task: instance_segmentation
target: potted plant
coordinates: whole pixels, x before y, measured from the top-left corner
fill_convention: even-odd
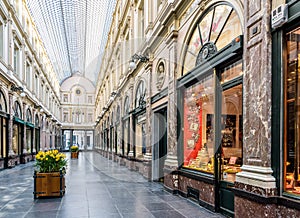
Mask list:
[[[70,147],[71,153],[71,158],[75,158],[78,159],[78,157],[79,147],[76,145],[74,145]]]
[[[67,163],[66,154],[61,153],[57,150],[51,150],[47,151],[40,151],[36,156],[36,165],[35,163],[36,169],[34,175],[34,198],[41,197],[62,197],[65,192],[65,180],[64,176],[66,172]]]

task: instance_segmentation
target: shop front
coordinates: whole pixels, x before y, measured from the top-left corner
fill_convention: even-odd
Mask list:
[[[1,90],[0,93],[0,170],[8,167],[8,142],[7,138],[8,130],[7,125],[8,127],[8,120],[9,116],[7,113],[7,106],[6,101],[4,97],[4,95]]]
[[[276,203],[273,207],[281,208],[278,216],[284,216],[292,214],[296,217],[300,216],[300,142],[299,128],[300,118],[299,102],[300,92],[299,80],[300,70],[300,1],[287,1],[288,13],[288,21],[280,28],[274,29],[272,35],[273,46],[272,65],[272,142],[272,167],[276,180],[277,192],[275,197]]]
[[[178,173],[178,191],[184,196],[195,199],[199,204],[216,211],[220,211],[230,216],[234,214],[234,194],[232,190],[236,177],[236,173],[240,172],[243,160],[243,113],[242,109],[243,99],[243,42],[241,22],[237,13],[231,5],[226,3],[219,3],[210,7],[199,19],[189,40],[183,67],[184,76],[179,79],[177,84],[179,113],[178,117],[179,135],[178,143],[180,167]]]

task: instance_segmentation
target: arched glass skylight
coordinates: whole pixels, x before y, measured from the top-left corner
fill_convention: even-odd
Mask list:
[[[100,66],[101,56],[104,50],[112,18],[112,14],[115,6],[116,0],[54,0],[48,1],[30,0],[26,0],[28,7],[37,27],[49,56],[60,80],[61,81],[75,73],[80,73],[91,80],[95,83]]]

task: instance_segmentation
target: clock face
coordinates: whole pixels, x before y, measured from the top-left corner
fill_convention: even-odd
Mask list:
[[[207,42],[207,43],[203,45],[203,46],[200,50],[197,57],[196,62],[196,66],[200,64],[217,52],[217,49],[214,43],[212,42]]]
[[[80,95],[81,93],[82,92],[78,89],[75,91],[77,95]]]
[[[205,47],[202,52],[202,58],[205,59],[206,59],[209,53],[209,51],[208,47]]]

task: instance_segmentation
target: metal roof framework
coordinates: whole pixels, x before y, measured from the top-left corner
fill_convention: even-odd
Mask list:
[[[45,47],[61,82],[75,73],[79,73],[89,79],[95,84],[99,73],[102,56],[105,47],[114,9],[117,0],[26,0],[27,5],[43,41]]]

